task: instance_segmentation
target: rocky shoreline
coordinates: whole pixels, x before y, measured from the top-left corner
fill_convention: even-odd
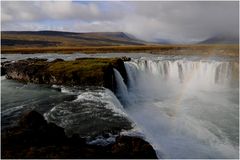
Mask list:
[[[64,132],[64,129],[52,123],[48,123],[43,117],[42,115],[35,111],[31,111],[26,113],[21,117],[19,121],[18,126],[11,128],[6,129],[2,131],[2,148],[1,152],[2,154],[2,158],[12,159],[21,158],[72,158],[85,159],[92,158],[90,159],[102,158],[121,159],[125,158],[130,159],[157,159],[156,153],[153,148],[149,143],[142,139],[138,137],[122,136],[121,135],[117,136],[115,142],[111,144],[104,146],[95,145],[87,144],[85,138],[82,138],[77,135],[73,135],[72,137],[67,137]]]

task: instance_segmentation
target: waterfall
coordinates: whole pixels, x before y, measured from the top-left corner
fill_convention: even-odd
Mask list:
[[[127,73],[128,81],[128,88],[131,89],[132,89],[133,86],[134,88],[134,84],[137,80],[137,75],[139,74],[138,72],[139,68],[137,64],[130,62],[126,63],[124,63],[125,68]]]
[[[114,73],[117,85],[116,83],[116,94],[118,98],[119,98],[122,103],[127,103],[128,99],[128,91],[127,87],[124,82],[124,80],[118,70],[114,69],[113,68],[114,72]]]
[[[117,86],[117,96],[125,107],[126,112],[131,119],[135,122],[137,127],[141,129],[148,140],[154,147],[161,158],[234,158],[238,157],[238,144],[239,138],[238,127],[239,115],[238,117],[239,102],[238,79],[239,71],[238,62],[232,61],[204,60],[196,61],[183,59],[167,60],[149,59],[139,58],[124,63],[127,74],[128,87],[124,82],[122,77],[118,71],[114,69]]]
[[[162,80],[177,83],[182,83],[191,81],[192,82],[196,82],[196,85],[202,86],[206,86],[208,87],[212,85],[227,85],[235,81],[234,77],[239,77],[233,74],[238,74],[238,65],[233,62],[209,61],[195,61],[177,60],[173,61],[167,60],[145,60],[137,59],[129,62],[125,62],[125,67],[128,75],[128,79],[130,88],[133,88],[136,81],[140,76],[146,75],[150,76],[154,76]]]

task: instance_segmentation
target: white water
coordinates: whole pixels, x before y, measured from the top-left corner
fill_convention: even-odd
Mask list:
[[[118,98],[122,101],[122,103],[126,104],[128,100],[128,91],[127,87],[124,82],[124,80],[118,70],[114,69],[113,68],[114,72],[114,73],[116,80],[117,86],[116,84],[117,89],[116,87],[117,91],[116,94]]]
[[[161,158],[238,158],[238,145],[239,137],[238,128],[239,117],[238,112],[239,106],[238,94],[239,96],[237,74],[235,76],[238,65],[232,62],[214,61],[200,61],[178,60],[171,61],[165,60],[151,60],[137,59],[129,62],[125,62],[125,66],[128,76],[128,88],[127,88],[119,74],[115,71],[118,88],[118,97],[120,94],[120,99],[126,98],[128,102],[125,106],[127,112],[137,125],[143,131],[147,138],[153,145]]]
[[[131,123],[128,119],[127,115],[124,110],[121,104],[113,92],[108,89],[103,88],[99,87],[91,87],[77,88],[67,87],[61,86],[62,92],[77,96],[75,100],[68,102],[64,102],[60,104],[56,105],[50,110],[44,114],[45,119],[58,125],[64,128],[66,133],[71,136],[73,133],[79,134],[84,137],[94,136],[99,135],[110,130],[119,132],[123,129],[124,130],[131,128]],[[100,145],[108,144],[111,139],[105,139],[101,139],[101,136],[96,138],[99,139],[92,143],[96,143],[99,142]],[[57,85],[53,87],[58,87]],[[102,143],[105,140],[106,142]]]

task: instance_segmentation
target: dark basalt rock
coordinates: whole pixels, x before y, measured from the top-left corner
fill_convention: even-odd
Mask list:
[[[139,159],[143,158],[148,159],[154,159],[156,158],[156,154],[151,145],[142,139],[137,137],[123,136],[119,136],[116,138],[116,142],[112,145],[112,152],[118,156],[118,157],[123,159],[126,157],[133,157]]]
[[[19,121],[19,123],[20,127],[25,128],[34,128],[32,129],[41,128],[42,126],[46,126],[47,124],[47,123],[42,116],[42,115],[35,111],[32,111],[24,115],[23,116]]]
[[[150,158],[156,159],[157,157],[155,152],[151,145],[147,142],[140,138],[136,137],[122,136],[118,136],[115,143],[105,146],[89,145],[84,138],[80,138],[78,135],[74,135],[70,138],[65,135],[64,129],[52,123],[48,123],[44,120],[43,116],[38,113],[34,111],[30,111],[23,116],[20,120],[18,126],[8,129],[2,130],[2,135],[1,158],[15,158],[73,158],[125,158],[145,158],[143,159]]]
[[[2,76],[6,74],[6,69],[3,67],[1,67],[1,76]]]
[[[131,59],[132,58],[128,57],[125,56],[120,58],[124,61],[131,61]]]

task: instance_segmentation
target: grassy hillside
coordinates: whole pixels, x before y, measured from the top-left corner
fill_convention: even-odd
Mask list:
[[[3,49],[23,48],[46,47],[70,47],[93,46],[103,46],[124,45],[140,45],[144,44],[144,42],[131,37],[126,34],[122,32],[102,32],[82,33],[68,32],[48,31],[4,31],[6,32],[1,32],[1,45]]]

